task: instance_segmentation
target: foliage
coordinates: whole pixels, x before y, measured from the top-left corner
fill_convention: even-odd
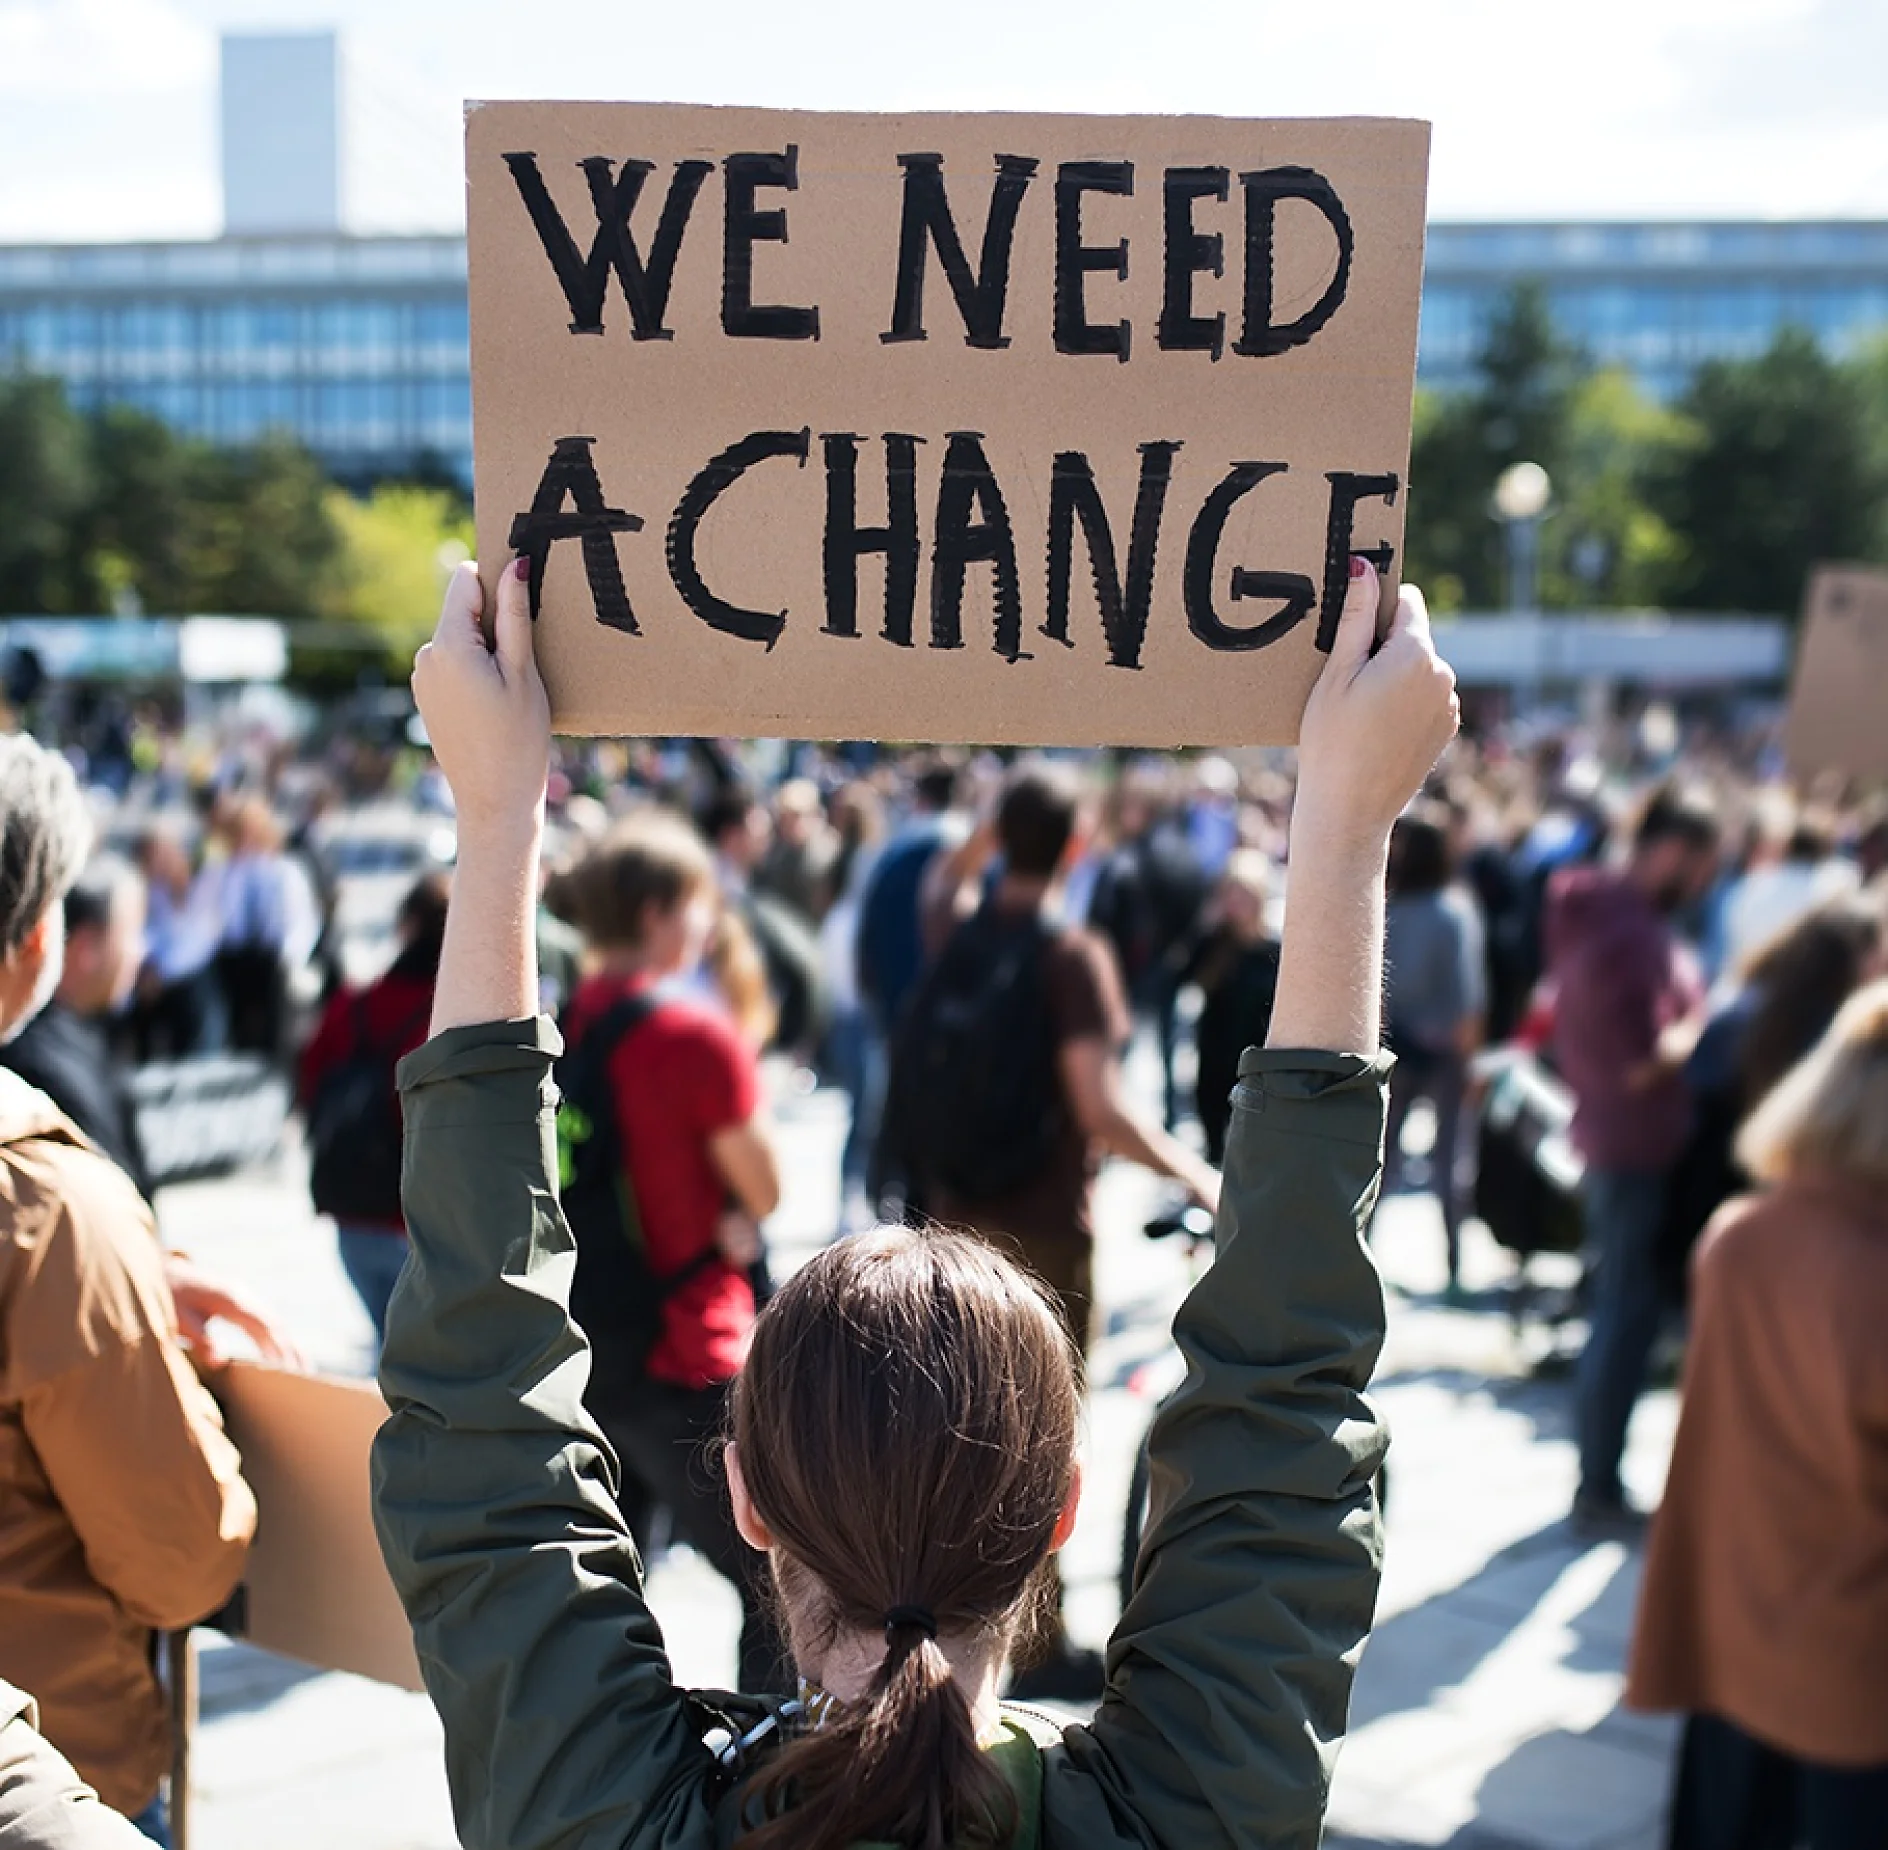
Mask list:
[[[1647,500],[1648,485],[1668,464],[1690,433],[1683,417],[1647,398],[1626,371],[1610,367],[1589,373],[1579,384],[1568,407],[1563,439],[1558,518],[1550,523],[1543,598],[1550,607],[1597,608],[1644,608],[1658,604],[1682,547],[1677,535]]]
[[[83,606],[90,583],[70,544],[75,526],[93,504],[97,492],[87,434],[56,382],[33,378],[0,380],[0,613],[65,612]]]
[[[315,459],[289,439],[273,436],[252,447],[210,451],[193,446],[184,521],[193,609],[294,619],[323,615],[342,564],[342,543],[327,506],[328,480]]]
[[[1504,301],[1487,328],[1475,386],[1463,393],[1419,395],[1413,435],[1409,511],[1409,575],[1431,591],[1437,609],[1492,609],[1505,601],[1503,537],[1489,502],[1495,481],[1508,465],[1526,459],[1540,464],[1560,484],[1570,413],[1583,376],[1579,357],[1554,328],[1544,294],[1536,285],[1521,285]]]
[[[182,436],[144,412],[116,406],[87,417],[76,411],[56,381],[0,376],[0,615],[61,615],[143,610],[154,614],[225,613],[361,625],[368,647],[332,651],[334,673],[352,680],[364,664],[403,671],[438,608],[443,549],[468,547],[472,527],[463,497],[448,485],[383,484],[358,499],[334,485],[306,449],[282,436],[270,436],[251,446],[220,448]]]
[[[1671,607],[1794,614],[1808,570],[1818,559],[1888,560],[1888,340],[1852,361],[1829,358],[1807,335],[1787,330],[1757,359],[1705,364],[1674,407],[1656,404],[1620,369],[1595,369],[1557,333],[1540,290],[1524,285],[1510,295],[1490,322],[1475,384],[1464,392],[1418,394],[1412,447],[1408,567],[1439,610],[1494,609],[1504,605],[1503,532],[1490,503],[1495,481],[1517,459],[1545,467],[1555,492],[1540,532],[1540,591],[1543,608]]]
[[[328,491],[327,512],[341,538],[342,552],[334,615],[372,630],[392,656],[407,661],[430,632],[436,618],[445,576],[454,560],[469,557],[473,538],[472,521],[462,496],[444,487],[384,484],[363,500],[336,488]]]
[[[1691,432],[1654,489],[1653,503],[1682,541],[1682,550],[1666,580],[1667,599],[1675,608],[1795,612],[1809,570],[1817,561],[1883,558],[1884,510],[1888,508],[1888,459],[1881,454],[1879,429],[1888,412],[1879,399],[1888,365],[1833,361],[1806,332],[1786,328],[1764,355],[1747,362],[1707,362],[1679,403]]]

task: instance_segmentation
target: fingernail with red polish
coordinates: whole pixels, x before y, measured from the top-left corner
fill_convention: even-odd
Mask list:
[[[528,580],[530,573],[530,562],[528,557],[521,555],[515,561],[513,569],[515,577],[521,581]],[[1353,571],[1357,562],[1353,561]]]
[[[1355,579],[1364,576],[1369,567],[1369,561],[1364,556],[1353,554],[1350,559],[1350,578]]]

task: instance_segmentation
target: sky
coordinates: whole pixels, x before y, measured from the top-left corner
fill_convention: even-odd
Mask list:
[[[0,0],[0,242],[212,236],[220,229],[216,96],[219,31],[338,29],[343,55],[343,211],[348,228],[367,233],[461,228],[461,118],[465,98],[576,97],[861,109],[1010,109],[1265,116],[1394,115],[1434,122],[1430,207],[1433,218],[1888,217],[1888,0],[1589,0],[1556,9],[1513,0],[1185,0],[934,0],[929,9],[877,0],[487,0]]]

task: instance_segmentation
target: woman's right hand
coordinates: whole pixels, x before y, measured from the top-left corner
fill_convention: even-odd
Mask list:
[[[1300,733],[1299,786],[1293,824],[1308,823],[1350,845],[1376,847],[1418,791],[1460,723],[1454,673],[1436,654],[1423,595],[1415,586],[1402,586],[1391,625],[1380,646],[1375,642],[1381,585],[1373,564],[1358,556],[1332,651],[1305,707]]]
[[[1421,786],[1460,722],[1453,673],[1435,654],[1421,592],[1404,587],[1388,635],[1376,645],[1379,581],[1369,562],[1354,558],[1349,592],[1332,652],[1308,701],[1301,724],[1298,789],[1292,817],[1286,924],[1268,1046],[1373,1054],[1379,1049],[1384,925],[1384,881],[1391,827]]]
[[[535,663],[527,587],[519,572],[523,559],[508,563],[500,577],[493,640],[488,644],[480,621],[484,599],[475,564],[460,564],[448,587],[435,635],[417,655],[411,684],[435,755],[453,791],[462,832],[537,825],[548,778],[550,727],[548,698]]]

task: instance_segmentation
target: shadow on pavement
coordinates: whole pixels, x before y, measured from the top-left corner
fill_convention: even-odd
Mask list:
[[[199,1645],[200,1712],[205,1721],[268,1707],[291,1690],[324,1674],[318,1668],[234,1640],[225,1644]]]
[[[1427,1707],[1447,1691],[1466,1682],[1520,1624],[1524,1624],[1583,1551],[1562,1522],[1557,1522],[1498,1551],[1471,1577],[1377,1623],[1368,1645],[1353,1702],[1351,1725],[1356,1729],[1389,1715]],[[1631,1620],[1630,1587],[1621,1581],[1627,1565],[1623,1556],[1590,1606],[1569,1621],[1574,1646],[1562,1662],[1571,1670],[1617,1671],[1622,1661]]]
[[[1656,1816],[1663,1816],[1672,1750],[1661,1740],[1644,1736],[1640,1720],[1617,1710],[1588,1732],[1555,1728],[1530,1738],[1487,1774],[1476,1794],[1476,1812],[1499,1845],[1516,1841],[1502,1829],[1504,1822],[1525,1820],[1530,1842],[1652,1846],[1648,1781],[1656,1782]],[[1457,1839],[1451,1842],[1479,1847],[1481,1839]],[[1653,1775],[1647,1761],[1664,1765]]]
[[[1498,1374],[1461,1366],[1438,1364],[1412,1367],[1392,1367],[1373,1377],[1370,1391],[1376,1395],[1392,1389],[1428,1386],[1460,1399],[1485,1399],[1507,1412],[1519,1414],[1532,1425],[1535,1438],[1553,1440],[1573,1438],[1573,1396],[1561,1371]]]

